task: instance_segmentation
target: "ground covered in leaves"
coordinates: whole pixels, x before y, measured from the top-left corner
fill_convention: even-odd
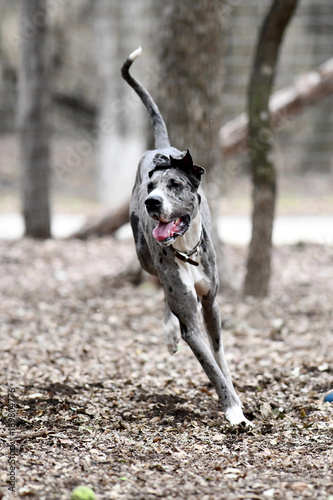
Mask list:
[[[78,485],[87,485],[96,492],[97,499],[267,499],[333,499],[333,404],[322,402],[326,392],[333,388],[333,320],[332,309],[333,287],[333,248],[307,245],[277,248],[274,252],[274,267],[270,297],[262,301],[246,298],[222,288],[219,301],[223,322],[225,348],[236,387],[244,404],[245,414],[256,425],[251,429],[233,428],[226,422],[213,390],[187,346],[182,341],[178,353],[171,358],[162,338],[163,292],[151,281],[137,286],[116,277],[136,256],[131,242],[108,239],[89,241],[53,241],[37,242],[26,239],[18,242],[0,242],[0,289],[1,409],[0,498],[69,499],[71,490]],[[239,279],[244,273],[245,249],[227,247],[227,258]],[[15,491],[9,490],[10,471],[15,482]],[[14,457],[13,470],[7,461]]]

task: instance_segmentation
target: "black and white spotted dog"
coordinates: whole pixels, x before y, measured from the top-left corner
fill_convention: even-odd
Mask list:
[[[170,145],[164,120],[152,98],[142,85],[130,75],[129,69],[133,62],[141,53],[140,47],[130,55],[122,66],[122,76],[141,98],[149,113],[153,127],[156,149],[145,152],[140,161],[131,200],[130,217],[138,257],[144,270],[153,275],[157,275],[164,289],[165,294],[166,308],[164,332],[169,351],[175,354],[180,335],[187,343],[200,363],[217,393],[224,410],[226,418],[231,424],[250,423],[243,414],[241,403],[234,389],[224,353],[221,335],[221,325],[219,309],[215,299],[218,289],[218,279],[215,253],[211,238],[211,225],[208,205],[200,185],[205,169],[194,164],[188,150],[182,152]],[[200,330],[201,311],[198,302],[198,296],[202,305],[202,312],[210,344],[206,342]]]

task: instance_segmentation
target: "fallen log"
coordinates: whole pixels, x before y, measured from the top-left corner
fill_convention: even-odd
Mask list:
[[[113,234],[121,227],[129,222],[129,201],[126,201],[123,205],[116,209],[101,216],[92,218],[92,219],[87,221],[85,225],[80,229],[70,236],[70,238],[75,238],[85,240],[91,237],[100,237]]]
[[[308,107],[315,104],[322,99],[333,94],[333,58],[324,63],[316,69],[298,78],[293,86],[282,89],[273,94],[269,104],[271,124],[274,129],[287,125],[292,117],[300,113]],[[124,225],[129,222],[129,200],[120,207],[100,217],[94,218],[86,223],[84,227],[72,235],[71,237],[82,239],[111,235]],[[220,130],[219,137],[222,156],[224,157],[241,153],[247,150],[248,128],[248,117],[245,112],[223,126]]]

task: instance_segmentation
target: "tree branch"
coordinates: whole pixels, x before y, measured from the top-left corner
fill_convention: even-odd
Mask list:
[[[326,97],[333,94],[333,57],[312,71],[297,78],[294,85],[282,89],[273,94],[269,101],[270,121],[273,128],[282,127],[287,124],[292,117],[297,115],[304,111],[307,107],[314,105],[321,100]],[[225,124],[220,130],[219,134],[221,151],[224,157],[240,153],[248,149],[248,124],[249,122],[247,113],[242,114]]]

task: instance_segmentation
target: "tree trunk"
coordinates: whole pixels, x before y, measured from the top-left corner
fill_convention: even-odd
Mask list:
[[[158,105],[167,124],[171,144],[182,150],[189,148],[195,162],[211,169],[219,159],[219,152],[217,146],[218,133],[222,121],[221,98],[223,87],[223,55],[224,51],[223,36],[223,27],[218,14],[224,3],[223,1],[201,0],[197,2],[190,0],[177,1],[172,0],[160,7],[159,18],[163,20],[160,30],[159,50],[160,74],[160,80],[158,90]]]
[[[275,208],[276,188],[276,175],[274,166],[271,156],[273,140],[269,111],[269,100],[275,76],[279,51],[285,30],[296,8],[297,0],[274,0],[270,9],[265,19],[260,33],[249,87],[248,100],[249,130],[249,144],[253,189],[252,235],[247,263],[247,270],[244,287],[244,294],[259,297],[267,296],[271,266],[272,232]]]
[[[25,235],[40,238],[47,238],[51,236],[49,191],[50,177],[50,165],[48,111],[49,96],[48,79],[49,72],[47,66],[47,18],[45,2],[37,0],[22,0],[22,12],[20,38],[19,93],[18,106],[18,122],[20,137],[22,176],[23,202],[23,212],[25,224]]]
[[[221,99],[223,88],[224,29],[227,12],[225,0],[203,0],[196,2],[190,0],[163,2],[159,7],[158,18],[163,20],[159,33],[160,38],[159,42],[160,82],[157,92],[157,102],[167,125],[171,144],[181,150],[189,149],[196,163],[205,167],[207,171],[204,181],[212,212],[213,234],[219,269],[220,279],[231,284],[230,271],[226,265],[223,246],[218,237],[216,221],[220,195],[217,166],[220,162],[218,135],[222,120],[222,112]]]

